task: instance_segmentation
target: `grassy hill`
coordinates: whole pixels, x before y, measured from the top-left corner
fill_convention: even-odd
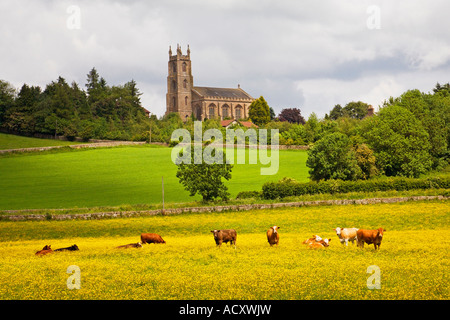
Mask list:
[[[39,147],[56,146],[64,146],[69,145],[78,144],[81,142],[75,142],[58,140],[48,139],[41,139],[29,137],[20,136],[9,134],[0,133],[0,150],[12,149],[27,148]]]
[[[202,199],[198,197],[190,197],[188,192],[184,190],[175,175],[177,167],[171,162],[171,148],[149,145],[139,146],[75,150],[67,152],[34,153],[2,157],[0,163],[0,209],[63,208],[103,206],[114,206],[126,204],[154,204],[162,202],[161,180],[164,176],[165,202],[185,202]],[[307,155],[305,151],[289,150],[279,150],[280,161],[278,174],[271,176],[260,176],[261,165],[235,164],[232,173],[232,179],[226,183],[232,196],[236,196],[238,192],[246,190],[260,190],[263,182],[278,180],[286,176],[292,177],[300,181],[308,181],[306,162]]]

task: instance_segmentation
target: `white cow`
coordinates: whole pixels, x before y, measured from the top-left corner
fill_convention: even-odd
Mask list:
[[[357,234],[358,228],[342,228],[338,227],[335,229],[337,236],[338,236],[341,243],[344,244],[344,242],[347,247],[348,245],[348,241],[351,241],[353,245],[354,243],[354,241],[357,240]]]

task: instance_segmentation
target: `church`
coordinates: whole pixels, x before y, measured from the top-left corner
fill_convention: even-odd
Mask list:
[[[196,119],[201,121],[205,119],[218,119],[222,120],[229,119],[233,119],[238,120],[248,118],[248,109],[250,105],[255,99],[238,86],[237,88],[225,88],[203,87],[194,86],[192,72],[189,45],[187,48],[187,54],[183,56],[181,48],[178,44],[176,55],[172,55],[171,47],[169,47],[169,55],[167,85],[166,104],[166,114],[174,112],[178,113],[184,122],[193,115]]]

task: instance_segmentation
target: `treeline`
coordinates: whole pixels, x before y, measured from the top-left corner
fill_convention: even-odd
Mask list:
[[[100,76],[94,67],[87,75],[86,91],[75,82],[68,84],[65,79],[61,77],[47,85],[44,90],[38,86],[23,85],[18,92],[6,81],[0,81],[0,128],[8,132],[29,135],[39,134],[57,136],[64,136],[71,140],[79,137],[86,141],[92,138],[98,139],[121,140],[145,140],[143,133],[149,130],[149,120],[140,102],[140,93],[134,80],[129,81],[123,85],[109,86],[104,78]]]

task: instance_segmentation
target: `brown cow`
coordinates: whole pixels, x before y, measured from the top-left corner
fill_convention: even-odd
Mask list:
[[[45,255],[53,252],[52,248],[51,250],[51,245],[48,245],[44,246],[42,250],[36,252],[35,255]]]
[[[357,232],[357,245],[362,248],[364,247],[364,243],[370,244],[374,244],[375,250],[379,249],[382,240],[383,234],[386,230],[382,228],[380,228],[376,230],[369,230],[359,229]]]
[[[279,241],[279,236],[278,229],[281,227],[277,226],[272,226],[274,227],[270,227],[267,231],[267,238],[270,245],[271,246],[273,246],[275,243],[278,247]]]
[[[154,244],[160,243],[164,244],[166,243],[161,236],[155,233],[142,233],[141,236],[141,240],[142,244],[146,244],[146,243],[150,244],[151,243],[156,243]]]
[[[120,249],[135,248],[142,248],[142,244],[139,242],[137,243],[133,243],[125,245],[123,245],[116,247],[116,249]]]
[[[234,245],[236,248],[236,242],[237,234],[236,230],[232,229],[226,229],[222,230],[213,230],[210,232],[214,234],[214,239],[216,243],[216,247],[217,246],[221,247],[221,245],[224,241],[225,243],[230,242],[230,245]]]

